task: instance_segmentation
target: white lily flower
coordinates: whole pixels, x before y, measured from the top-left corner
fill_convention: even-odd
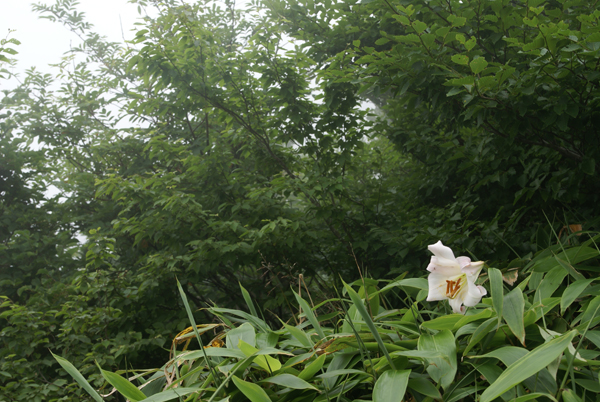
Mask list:
[[[471,262],[471,259],[465,256],[455,257],[452,250],[439,241],[435,244],[429,245],[428,249],[434,254],[427,269],[430,273],[428,278],[429,290],[427,301],[438,301],[448,299],[450,305],[455,313],[464,314],[466,309],[464,306],[474,306],[478,304],[483,296],[487,294],[486,289],[475,284],[484,263],[483,261]]]

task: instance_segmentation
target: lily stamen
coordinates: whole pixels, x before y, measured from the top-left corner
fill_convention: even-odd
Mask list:
[[[447,284],[446,292],[446,296],[451,299],[454,299],[459,291],[461,287],[460,284],[462,278],[458,278],[456,281],[450,280],[446,280]]]

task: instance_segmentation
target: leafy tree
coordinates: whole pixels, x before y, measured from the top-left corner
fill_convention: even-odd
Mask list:
[[[332,84],[354,86],[356,95],[365,96],[381,106],[386,114],[379,127],[402,151],[412,156],[415,169],[420,170],[416,187],[415,204],[444,210],[442,222],[463,221],[463,225],[450,224],[440,232],[441,221],[423,220],[424,226],[464,244],[476,254],[493,247],[501,259],[515,254],[503,242],[522,255],[536,248],[530,241],[549,220],[570,223],[588,222],[588,228],[594,228],[599,181],[594,173],[599,147],[596,133],[598,11],[593,3],[579,2],[436,1],[431,2],[376,1],[332,3],[331,7],[307,1],[299,1],[286,8],[284,2],[269,2],[272,14],[288,27],[287,33],[306,41],[307,52],[322,61]],[[331,24],[331,39],[319,32]]]

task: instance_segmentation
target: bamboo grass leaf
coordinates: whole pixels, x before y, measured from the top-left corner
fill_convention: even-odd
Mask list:
[[[503,280],[501,271],[495,268],[489,268],[488,273],[490,280],[491,294],[493,307],[497,315],[498,321],[498,325],[500,325],[502,320],[503,312],[503,299],[504,297]]]
[[[427,359],[429,363],[427,370],[433,380],[440,384],[443,389],[447,389],[453,382],[457,371],[456,346],[454,336],[450,330],[443,330],[434,335],[424,333],[419,337],[418,344],[419,351],[426,352],[435,352],[440,353],[443,357],[431,358]]]
[[[560,303],[561,312],[564,314],[566,310],[575,300],[587,287],[591,282],[598,278],[593,278],[591,279],[576,281],[569,286],[563,293]]]
[[[256,309],[248,291],[243,287],[241,283],[239,283],[239,286],[241,290],[242,294],[243,297],[252,315],[258,318],[257,310]]]
[[[537,373],[555,360],[569,345],[577,332],[574,330],[537,347],[512,364],[508,366],[506,370],[482,393],[480,402],[490,402],[498,397],[511,388],[520,383],[525,379]]]
[[[408,383],[411,370],[389,370],[385,372],[378,378],[373,390],[373,402],[395,402],[403,400]]]
[[[513,333],[522,344],[525,345],[524,312],[524,307],[525,305],[522,290],[517,287],[507,294],[504,298],[503,302],[504,306],[503,311],[503,316],[506,322]]]
[[[129,400],[136,402],[141,401],[147,398],[145,394],[134,385],[126,379],[119,375],[102,369],[98,366],[104,379],[115,388],[116,388],[119,393]]]
[[[275,384],[285,387],[293,389],[309,389],[318,390],[314,386],[300,378],[290,374],[280,374],[260,381],[261,383],[264,382]]]
[[[232,376],[232,379],[237,388],[252,402],[271,402],[271,400],[264,390],[256,384],[252,383],[242,380],[235,376]]]
[[[80,386],[87,391],[94,400],[98,402],[102,402],[103,399],[76,368],[67,360],[50,352],[55,359],[67,373],[71,375]]]
[[[343,284],[347,291],[355,307],[362,317],[365,323],[373,335],[375,339],[379,346],[380,351],[383,352],[390,366],[394,370],[396,369],[392,359],[389,354],[378,331],[373,322],[370,315],[367,310],[362,300],[357,293],[353,290],[351,286],[344,282]]]
[[[319,323],[307,302],[303,299],[296,293],[294,291],[294,294],[302,310],[313,327],[317,333],[320,339],[324,339],[325,335]]]

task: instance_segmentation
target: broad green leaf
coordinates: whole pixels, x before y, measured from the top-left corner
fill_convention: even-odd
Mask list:
[[[302,345],[308,348],[311,348],[312,346],[310,339],[306,333],[300,329],[294,326],[288,324],[280,320],[281,322],[294,338],[298,340]]]
[[[475,367],[483,376],[487,381],[491,384],[496,381],[498,377],[503,373],[503,369],[491,360],[483,364],[476,364]],[[515,388],[512,388],[500,396],[505,401],[511,401],[515,399],[516,392]]]
[[[591,391],[595,393],[600,393],[600,384],[599,382],[595,380],[577,379],[576,378],[576,383],[584,388],[589,391]]]
[[[214,307],[210,307],[209,311],[216,313],[226,313],[241,317],[245,319],[251,323],[262,332],[272,332],[269,326],[263,320],[256,317],[243,311],[233,309]]]
[[[346,368],[351,361],[354,356],[354,353],[336,353],[331,361],[330,361],[326,371],[326,373],[322,374],[318,377],[325,375],[329,376],[324,379],[324,383],[327,388],[330,389],[334,387],[338,378],[340,374],[330,375],[333,373],[337,373],[342,370],[346,369]]]
[[[473,49],[475,46],[477,42],[475,37],[473,35],[471,38],[464,43],[465,48],[469,51]]]
[[[266,333],[265,332],[261,332],[256,334],[256,347],[259,349],[270,349],[276,347],[279,339],[279,335],[274,332],[270,332]]]
[[[594,175],[595,171],[595,159],[594,159],[590,157],[584,157],[581,163],[580,164],[581,170],[585,173],[589,175]],[[577,109],[570,112],[567,109],[567,113],[569,113],[572,117],[576,117],[578,113],[578,109]]]
[[[503,316],[506,322],[513,333],[522,344],[525,345],[524,313],[524,300],[522,292],[520,288],[516,287],[504,297],[503,306]]]
[[[477,74],[484,70],[487,67],[488,63],[483,57],[478,57],[480,58],[473,59],[469,64],[471,69],[474,74]]]
[[[582,399],[571,389],[564,389],[562,393],[562,397],[564,402],[582,402]]]
[[[441,395],[437,388],[428,380],[424,378],[413,378],[408,381],[408,388],[413,390],[423,395],[430,397],[434,399],[441,399]]]
[[[181,387],[179,388],[175,388],[169,389],[153,395],[142,400],[141,402],[164,402],[176,400],[180,397],[182,397],[202,390],[202,388],[194,387]]]
[[[534,299],[534,303],[550,297],[562,283],[564,279],[567,275],[567,271],[560,266],[557,266],[547,273],[545,275],[543,279],[537,289],[535,293]]]
[[[318,321],[307,302],[302,298],[294,291],[294,295],[302,310],[305,315],[317,333],[320,339],[324,339],[325,335]]]
[[[373,402],[397,402],[403,399],[408,383],[411,370],[387,370],[377,380],[373,389]]]
[[[411,23],[411,24],[414,29],[418,35],[419,34],[422,33],[426,28],[427,30],[427,24],[424,23],[424,22],[417,20],[416,20]]]
[[[321,370],[326,359],[326,355],[322,353],[322,355],[308,365],[299,373],[298,377],[303,380],[307,381],[314,377],[315,374]]]
[[[94,389],[78,370],[67,360],[50,352],[55,359],[61,366],[83,389],[87,391],[90,396],[97,402],[101,402],[104,400],[102,398]]]
[[[544,393],[532,393],[530,394],[524,395],[514,399],[512,402],[525,402],[530,400],[534,400],[540,398],[547,398],[551,400],[551,401],[558,402],[554,396],[550,394]]]
[[[585,246],[579,246],[570,248],[556,255],[550,255],[544,258],[537,260],[532,268],[534,272],[545,272],[549,271],[560,264],[559,260],[563,262],[563,264],[570,264],[571,267],[581,262],[597,257],[599,254],[597,249]],[[585,279],[583,278],[574,278],[577,279]],[[571,273],[571,269],[569,268],[569,272]],[[578,273],[574,273],[576,276]]]
[[[271,400],[263,389],[259,385],[249,382],[242,380],[235,376],[232,376],[232,379],[237,388],[252,402],[271,402]]]
[[[431,48],[435,41],[435,34],[431,33],[425,33],[421,35],[421,40],[422,40],[424,44],[428,49]]]
[[[471,337],[469,343],[463,352],[463,356],[466,356],[469,351],[481,341],[484,337],[488,335],[493,329],[498,327],[498,323],[496,318],[490,318],[481,324],[475,331]]]
[[[489,268],[488,273],[490,280],[492,303],[494,309],[498,317],[498,325],[500,325],[503,314],[503,301],[504,295],[503,280],[501,271],[495,268]]]
[[[447,355],[439,351],[433,350],[409,350],[405,351],[396,351],[391,353],[391,356],[402,356],[406,357],[413,358],[428,360],[441,359],[445,359],[448,364],[450,364],[450,360]]]
[[[316,390],[318,389],[304,380],[300,378],[290,374],[282,374],[259,381],[262,383],[265,382],[279,385],[285,387],[296,389],[312,389]]]
[[[245,358],[246,356],[243,352],[238,349],[226,348],[222,347],[220,348],[214,347],[201,350],[186,351],[178,355],[177,360],[190,360],[202,358],[206,355],[210,357],[220,357]]]
[[[474,77],[472,76],[464,76],[466,77],[457,78],[448,80],[444,85],[451,86],[470,86],[474,85]]]
[[[547,369],[545,367],[535,374],[521,380],[524,385],[531,390],[535,390],[539,392],[544,392],[550,394],[555,394],[558,388],[555,380]],[[492,357],[498,359],[507,367],[513,364],[520,359],[527,355],[529,351],[525,348],[513,346],[506,346],[488,353],[481,357]]]
[[[444,394],[444,402],[451,402],[464,401],[467,396],[471,395],[476,392],[482,389],[474,385],[469,387],[460,388],[456,389],[456,388],[451,391],[450,395]]]
[[[480,402],[490,402],[527,378],[537,373],[548,365],[562,353],[568,346],[578,331],[570,331],[562,336],[554,339],[544,344],[537,347],[511,365],[499,376],[497,380],[484,391],[481,396]]]
[[[115,388],[120,393],[126,398],[131,401],[141,401],[147,398],[145,394],[134,385],[120,375],[104,370],[100,368],[101,373],[105,380]]]
[[[396,287],[401,287],[399,288],[405,287],[414,288],[422,290],[428,290],[429,287],[427,279],[423,278],[410,278],[406,279],[402,279],[391,283],[387,285],[376,293],[384,293],[389,290]],[[374,295],[369,295],[372,296]]]
[[[472,322],[476,321],[490,318],[493,314],[490,308],[489,309],[481,310],[477,312],[477,310],[470,310],[469,313],[476,312],[475,314],[464,315],[454,326],[452,329],[453,332],[459,329]]]
[[[369,376],[373,375],[363,370],[353,369],[338,369],[336,370],[329,370],[325,373],[321,374],[317,376],[318,378],[327,379],[336,378],[343,375],[354,374]]]
[[[591,320],[598,315],[598,311],[600,310],[600,296],[597,296],[591,300],[587,306],[586,309],[583,314],[582,314],[580,323],[586,325],[588,325],[586,323]]]
[[[462,65],[468,65],[469,63],[469,57],[465,55],[461,54],[456,54],[451,57],[451,58],[454,63]]]
[[[571,264],[557,257],[556,258],[556,259],[560,266],[567,272],[576,280],[584,280],[585,278],[582,274],[577,271]]]
[[[429,364],[427,370],[433,380],[441,385],[445,390],[453,383],[457,369],[456,352],[456,346],[454,337],[451,331],[447,330],[443,330],[434,335],[422,333],[418,341],[418,351],[440,352],[445,358],[436,358],[428,359]]]
[[[267,355],[259,355],[254,359],[254,363],[255,363],[265,370],[272,373],[279,370],[282,366],[279,360]],[[247,343],[242,339],[239,339],[238,348],[248,357],[255,354],[260,351],[253,346]]]
[[[452,21],[452,26],[455,27],[460,27],[464,26],[466,22],[466,18],[464,17],[455,17]]]
[[[446,329],[448,330],[452,330],[456,324],[464,317],[462,314],[447,314],[449,315],[444,315],[425,322],[420,326],[430,329],[438,330],[442,330]]]
[[[238,345],[241,339],[246,343],[254,347],[256,344],[256,333],[254,327],[249,323],[244,323],[238,327],[231,330],[227,332],[226,339],[226,345],[228,348],[239,349]]]

